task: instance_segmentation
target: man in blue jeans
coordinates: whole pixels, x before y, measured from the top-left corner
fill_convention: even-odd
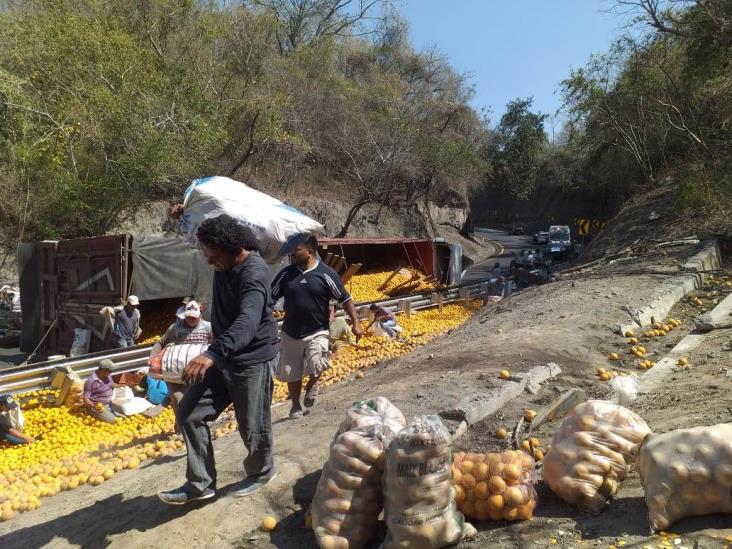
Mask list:
[[[215,497],[217,476],[212,443],[208,422],[215,420],[228,405],[233,404],[240,435],[249,453],[243,462],[247,477],[232,490],[235,497],[249,496],[272,480],[275,474],[272,452],[273,441],[270,408],[274,386],[273,375],[278,353],[277,323],[272,314],[273,307],[269,268],[258,252],[249,248],[246,230],[228,215],[222,215],[202,223],[198,230],[197,237],[205,257],[214,270],[214,278],[211,317],[214,340],[205,352],[192,360],[185,368],[183,378],[190,384],[178,406],[176,420],[181,429],[187,448],[187,482],[179,488],[158,494],[161,500],[169,504],[181,504]]]
[[[398,329],[396,321],[396,315],[384,307],[380,307],[372,303],[369,308],[374,316],[373,321],[367,326],[367,332],[371,325],[377,322],[383,331],[388,337],[393,339],[398,336]]]
[[[114,320],[113,333],[117,348],[124,348],[134,346],[134,340],[138,338],[141,334],[140,325],[139,299],[134,295],[130,295],[121,309],[114,311],[116,312]]]
[[[23,417],[18,402],[9,394],[0,395],[0,441],[5,441],[11,444],[29,444],[34,442],[33,438],[23,433]]]

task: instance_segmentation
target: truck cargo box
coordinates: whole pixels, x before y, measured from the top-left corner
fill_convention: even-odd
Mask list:
[[[175,298],[193,295],[204,302],[210,300],[212,281],[212,271],[197,250],[193,249],[181,238],[143,236],[135,237],[125,234],[21,244],[18,250],[18,264],[21,289],[21,305],[24,315],[20,349],[30,353],[40,344],[39,354],[68,354],[73,341],[75,328],[91,329],[90,353],[110,348],[112,336],[99,311],[103,306],[117,306],[130,294],[137,295],[141,301]]]

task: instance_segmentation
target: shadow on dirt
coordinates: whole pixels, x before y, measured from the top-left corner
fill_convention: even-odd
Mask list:
[[[212,500],[183,506],[171,506],[163,504],[157,496],[137,497],[125,501],[123,494],[115,494],[89,506],[53,520],[41,523],[9,533],[0,539],[0,546],[10,549],[45,546],[54,540],[65,540],[69,545],[92,549],[110,546],[109,536],[135,530],[144,531],[154,528],[185,515],[189,512],[204,506]]]

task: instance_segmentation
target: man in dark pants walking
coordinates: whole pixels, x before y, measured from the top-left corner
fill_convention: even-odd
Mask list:
[[[181,426],[187,449],[187,482],[180,488],[159,494],[160,500],[170,504],[183,504],[191,501],[211,498],[216,495],[216,473],[212,442],[208,422],[215,420],[228,405],[233,403],[241,437],[248,451],[244,466],[247,476],[233,491],[234,496],[249,496],[275,477],[272,453],[273,442],[270,410],[273,388],[273,374],[277,359],[277,325],[272,313],[273,306],[268,266],[257,252],[246,249],[246,233],[240,225],[229,216],[222,215],[202,223],[197,234],[204,255],[215,271],[212,304],[212,322],[214,341],[204,353],[191,361],[186,367],[183,376],[190,385],[178,407],[177,423]]]

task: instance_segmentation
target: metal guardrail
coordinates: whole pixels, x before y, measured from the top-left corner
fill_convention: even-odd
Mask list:
[[[48,386],[51,373],[58,367],[68,367],[83,379],[95,370],[99,360],[108,359],[115,363],[115,374],[135,371],[146,367],[152,345],[138,345],[131,348],[110,350],[73,357],[13,367],[0,372],[0,393],[16,393],[40,389]],[[411,310],[418,310],[437,306],[437,296],[443,294],[443,304],[486,295],[491,279],[481,281],[445,288],[440,290],[374,302],[358,303],[357,308],[374,303],[393,311],[400,311],[408,302]]]

